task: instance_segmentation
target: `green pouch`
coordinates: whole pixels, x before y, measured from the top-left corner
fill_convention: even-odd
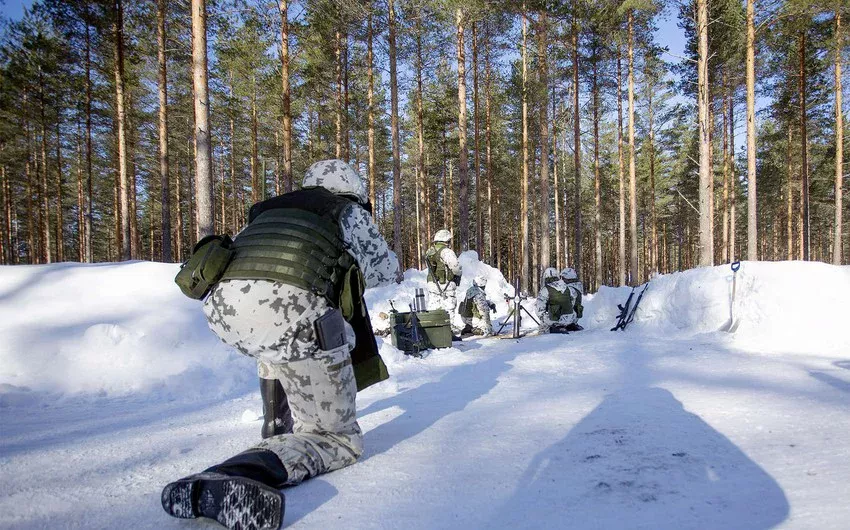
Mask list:
[[[227,235],[211,235],[203,238],[195,245],[189,258],[184,262],[175,278],[175,282],[187,297],[201,301],[208,293],[212,287],[223,275],[235,252],[232,248],[233,240]]]

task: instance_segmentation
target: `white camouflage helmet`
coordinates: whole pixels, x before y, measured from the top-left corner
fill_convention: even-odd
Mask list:
[[[367,191],[361,178],[348,164],[341,160],[335,159],[329,159],[313,163],[306,172],[303,181],[303,188],[321,186],[335,194],[348,196],[355,199],[362,204],[366,204],[368,200]]]
[[[452,234],[450,230],[446,229],[442,229],[437,231],[433,238],[434,242],[442,242],[449,243],[452,239]]]
[[[574,280],[578,279],[576,271],[572,268],[568,267],[561,271],[560,275],[563,279],[568,280]]]
[[[479,275],[474,278],[473,283],[478,287],[482,288],[486,287],[487,283],[487,277],[483,275]]]
[[[549,267],[544,270],[542,278],[545,285],[546,280],[560,277],[557,269],[553,267]]]

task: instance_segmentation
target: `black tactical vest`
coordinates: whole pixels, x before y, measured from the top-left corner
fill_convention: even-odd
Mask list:
[[[321,186],[292,192],[255,204],[249,212],[249,225],[234,238],[235,255],[221,280],[242,279],[257,279],[277,281],[307,290],[325,298],[332,307],[340,307],[356,334],[356,347],[350,352],[358,391],[388,378],[387,369],[380,357],[363,295],[365,286],[355,259],[349,253],[343,240],[339,219],[345,208],[351,205],[352,201],[334,194]]]

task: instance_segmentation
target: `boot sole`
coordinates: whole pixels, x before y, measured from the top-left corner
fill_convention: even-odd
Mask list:
[[[162,506],[169,515],[178,518],[191,519],[199,517],[214,519],[230,530],[276,530],[280,528],[283,519],[285,500],[282,492],[254,480],[215,473],[204,473],[168,484],[162,491]]]

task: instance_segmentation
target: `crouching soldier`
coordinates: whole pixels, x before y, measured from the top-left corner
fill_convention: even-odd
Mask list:
[[[250,449],[205,470],[167,485],[162,492],[162,505],[167,513],[178,518],[208,517],[229,528],[278,528],[282,523],[284,498],[279,489],[354,463],[363,451],[362,433],[356,419],[355,392],[389,376],[379,355],[363,296],[364,288],[392,282],[398,276],[398,262],[372,221],[366,191],[360,178],[344,161],[328,160],[312,164],[305,176],[302,189],[255,204],[250,210],[248,226],[233,240],[234,257],[203,305],[211,329],[226,343],[258,361],[260,378],[280,383],[292,417],[292,433],[271,434]]]
[[[441,229],[435,233],[433,244],[426,250],[425,259],[428,268],[427,283],[429,293],[428,310],[444,309],[448,312],[454,335],[459,335],[460,329],[455,326],[454,317],[457,306],[457,288],[461,280],[462,269],[457,256],[451,248],[452,232],[446,229]]]
[[[487,299],[485,291],[487,280],[485,276],[478,276],[474,278],[472,286],[467,290],[464,298],[461,302],[459,308],[459,314],[465,325],[461,335],[468,334],[479,335],[487,337],[492,335],[493,331],[490,312],[495,309],[495,304]]]
[[[536,306],[544,332],[561,333],[583,329],[577,322],[582,315],[581,296],[582,285],[578,281],[575,271],[569,268],[560,273],[554,268],[549,267],[543,272],[542,286],[538,295]]]

